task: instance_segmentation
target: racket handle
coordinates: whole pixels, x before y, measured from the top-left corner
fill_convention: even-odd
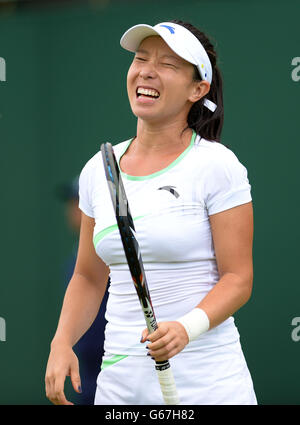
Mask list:
[[[156,364],[156,369],[161,389],[165,404],[170,405],[179,405],[179,399],[176,387],[174,378],[169,362],[166,362],[160,362]]]

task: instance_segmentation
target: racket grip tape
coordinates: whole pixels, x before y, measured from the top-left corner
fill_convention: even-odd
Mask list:
[[[165,404],[170,405],[178,405],[179,403],[179,399],[176,387],[174,378],[169,362],[167,362],[168,366],[166,365],[165,367],[161,367],[161,365],[156,365],[156,369],[161,389]]]

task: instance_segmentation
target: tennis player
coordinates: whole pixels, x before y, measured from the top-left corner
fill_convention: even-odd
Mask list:
[[[246,169],[231,150],[221,144],[223,117],[222,77],[216,63],[217,57],[213,46],[205,34],[190,24],[178,20],[154,25],[135,25],[121,37],[121,46],[135,54],[127,76],[128,97],[133,114],[137,117],[137,132],[135,137],[115,145],[114,151],[119,164],[141,251],[152,301],[159,325],[157,330],[149,336],[124,254],[107,185],[100,150],[87,163],[80,174],[79,205],[82,211],[82,222],[77,263],[65,297],[57,331],[52,341],[45,379],[47,396],[54,404],[70,404],[64,394],[64,379],[69,374],[75,390],[80,391],[79,363],[71,348],[92,323],[97,314],[109,274],[111,279],[106,316],[105,353],[97,383],[95,404],[164,404],[153,360],[170,360],[181,404],[257,404],[251,376],[240,343],[240,336],[233,317],[234,313],[248,301],[251,295],[253,275],[252,261],[253,219],[251,192]]]

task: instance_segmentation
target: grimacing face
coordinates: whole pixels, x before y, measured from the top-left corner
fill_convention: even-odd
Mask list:
[[[186,121],[188,113],[193,103],[197,101],[208,92],[210,84],[205,81],[194,81],[193,77],[194,73],[194,68],[192,64],[186,61],[173,52],[160,36],[150,36],[142,41],[129,69],[127,76],[127,88],[129,100],[133,113],[140,119],[150,122],[162,123],[172,122],[175,120],[182,120]]]

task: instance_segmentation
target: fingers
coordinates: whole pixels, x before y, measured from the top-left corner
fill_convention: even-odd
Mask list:
[[[182,325],[178,322],[174,321],[175,322],[163,322],[158,325],[158,329],[154,332],[149,335],[147,339],[149,342],[147,345],[148,351],[149,349],[148,355],[152,357],[157,361],[161,361],[169,359],[179,353],[185,346],[188,342],[188,338],[184,329]]]
[[[150,345],[148,346],[149,348],[148,355],[152,357],[157,361],[163,361],[169,359],[174,356],[180,352],[182,348],[173,340],[168,344],[164,345],[160,348],[153,348],[153,346],[150,350]]]
[[[64,392],[64,385],[65,377],[61,376],[56,379],[54,387],[54,404],[63,405],[71,405],[74,403],[69,402],[66,398]]]
[[[64,392],[64,387],[65,375],[56,375],[56,377],[53,373],[53,375],[46,375],[45,384],[46,382],[46,395],[47,397],[53,404],[58,405],[73,405],[73,403],[69,402],[66,398]]]
[[[149,334],[147,339],[150,343],[148,345],[149,348],[155,350],[160,348],[164,346],[170,342],[176,335],[176,333],[172,331],[174,330],[168,325],[172,322],[166,322],[162,323],[158,323],[158,329],[156,329],[153,333]]]
[[[74,389],[77,393],[82,393],[81,385],[81,381],[79,373],[79,369],[78,362],[71,368],[70,375],[72,385]]]
[[[166,351],[162,352],[162,354],[153,354],[155,355],[150,354],[151,358],[157,362],[160,362],[165,361],[170,359],[176,355],[181,351],[176,348],[172,349],[174,350]]]
[[[70,375],[71,380],[73,387],[76,392],[81,392],[81,387],[79,371],[79,365],[77,357],[70,346],[58,345],[51,350],[48,361],[45,377],[46,396],[53,404],[60,405],[73,405],[73,403],[66,399],[64,392],[64,385],[66,376]]]
[[[140,342],[142,343],[146,342],[149,334],[149,332],[147,328],[143,330],[142,335]]]

